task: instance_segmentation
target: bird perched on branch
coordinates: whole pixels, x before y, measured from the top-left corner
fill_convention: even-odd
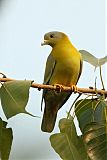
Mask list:
[[[50,45],[52,48],[52,50],[50,54],[47,59],[45,73],[44,78],[44,82],[43,84],[55,85],[61,89],[64,86],[68,86],[72,88],[76,89],[75,85],[76,85],[78,81],[81,74],[82,68],[82,60],[81,56],[79,52],[72,44],[69,39],[67,35],[61,32],[54,31],[52,32],[46,33],[44,36],[44,42],[40,45]],[[52,132],[52,131],[54,128],[55,123],[57,115],[58,110],[63,106],[66,101],[67,101],[71,94],[71,92],[67,92],[61,91],[59,92],[51,90],[45,90],[44,88],[43,92],[42,101],[44,98],[45,105],[42,123],[41,127],[42,131],[47,132]]]

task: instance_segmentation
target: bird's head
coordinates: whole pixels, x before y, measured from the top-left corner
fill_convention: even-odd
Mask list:
[[[64,39],[68,37],[62,32],[54,31],[53,32],[49,32],[44,35],[44,42],[40,44],[43,46],[44,45],[51,45],[49,46],[53,47]]]

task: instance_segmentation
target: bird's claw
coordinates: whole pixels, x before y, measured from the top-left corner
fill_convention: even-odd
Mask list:
[[[59,94],[63,89],[64,88],[63,85],[59,84],[58,84],[53,85],[56,87],[56,90]]]
[[[78,91],[78,89],[76,85],[71,85],[71,88],[72,92],[77,93]]]

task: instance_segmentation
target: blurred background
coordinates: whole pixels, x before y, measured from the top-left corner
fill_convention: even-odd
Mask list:
[[[69,37],[72,42],[77,49],[84,49],[88,51],[97,57],[103,57],[107,54],[106,49],[106,20],[107,16],[106,11],[106,0],[62,0],[56,0],[52,1],[48,0],[43,1],[41,0],[37,1],[33,0],[0,0],[0,72],[2,72],[8,77],[16,79],[22,79],[33,80],[37,83],[42,83],[45,67],[46,60],[51,50],[50,46],[41,47],[41,42],[43,41],[43,37],[46,32],[53,31],[62,31],[66,33]],[[51,146],[49,141],[49,137],[51,134],[41,132],[41,122],[42,116],[40,105],[42,92],[31,88],[30,91],[30,95],[28,104],[26,108],[29,112],[33,114],[41,117],[41,118],[35,118],[24,114],[20,114],[8,120],[8,127],[12,127],[14,137],[10,156],[10,160],[59,160],[60,158],[55,152]],[[99,89],[101,85],[99,79],[99,72],[98,68],[94,73],[94,67],[84,62],[83,72],[78,84],[79,87],[85,87],[94,86],[95,78],[97,75],[97,85]],[[66,117],[66,111],[68,111],[73,101],[77,95],[72,95],[66,104],[59,111],[57,120],[55,128],[52,134],[59,131],[58,127],[58,123],[59,119]],[[102,66],[103,72],[104,83],[107,80],[105,75],[106,71],[105,72],[106,65]],[[7,121],[5,116],[3,113],[2,108],[0,108],[0,115],[2,119]],[[78,134],[80,134],[79,128],[77,127]]]

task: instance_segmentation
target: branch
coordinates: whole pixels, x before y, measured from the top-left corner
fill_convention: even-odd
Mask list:
[[[97,93],[98,94],[107,96],[107,91],[105,90],[98,90],[94,88],[76,88],[78,89],[77,93],[87,93],[96,94]],[[33,82],[31,85],[31,87],[36,88],[38,88],[39,90],[42,89],[57,90],[59,89],[55,86],[50,85],[38,84],[37,84]],[[15,81],[15,79],[7,78],[0,78],[1,83],[2,82]],[[62,91],[68,92],[69,91],[73,92],[71,88],[72,87],[63,86]]]

